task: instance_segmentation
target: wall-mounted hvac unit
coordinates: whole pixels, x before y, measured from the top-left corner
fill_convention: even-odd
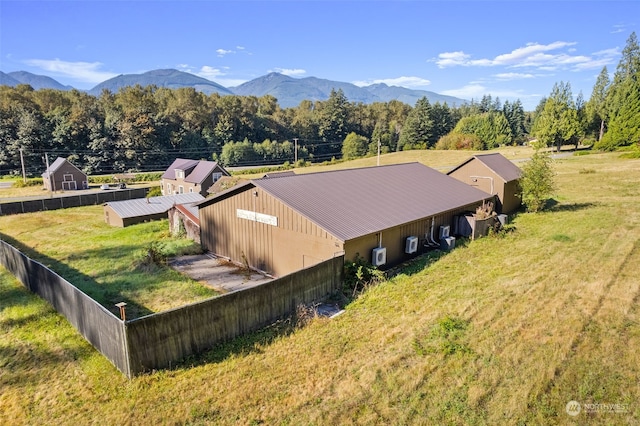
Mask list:
[[[410,254],[417,252],[418,246],[418,237],[414,236],[409,236],[411,237],[407,237],[405,245],[405,253]]]
[[[447,226],[440,226],[439,235],[439,239],[441,240],[450,236],[450,226],[446,225]]]
[[[382,247],[377,248],[373,249],[372,254],[372,264],[375,266],[380,266],[385,264],[386,262],[386,248]]]

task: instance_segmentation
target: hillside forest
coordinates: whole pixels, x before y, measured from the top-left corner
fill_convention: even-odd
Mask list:
[[[432,104],[424,97],[411,106],[398,101],[367,104],[350,102],[341,90],[332,91],[329,99],[321,101],[304,100],[295,108],[281,108],[273,96],[206,95],[191,88],[171,89],[152,86],[129,86],[114,93],[104,89],[98,97],[76,90],[33,89],[30,85],[0,86],[0,176],[21,173],[23,163],[28,176],[39,176],[45,169],[45,153],[49,158],[64,157],[89,174],[164,170],[176,157],[216,160],[227,166],[263,165],[310,161],[317,162],[354,158],[388,152],[415,149],[489,149],[504,145],[523,144],[535,138],[541,146],[590,145],[597,149],[612,150],[628,146],[640,147],[640,50],[636,35],[631,33],[612,78],[606,66],[601,70],[588,102],[581,93],[574,96],[569,82],[556,82],[548,96],[541,100],[534,111],[524,111],[520,100],[503,102],[489,95],[462,105]]]

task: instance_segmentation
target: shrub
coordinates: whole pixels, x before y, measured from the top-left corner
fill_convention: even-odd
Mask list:
[[[357,253],[354,261],[345,261],[344,268],[344,292],[346,296],[354,297],[360,291],[364,290],[369,286],[380,282],[385,279],[385,274],[363,258]]]
[[[483,144],[479,137],[471,134],[457,133],[449,133],[449,134],[441,137],[435,145],[435,149],[446,150],[483,150],[484,148]]]
[[[555,174],[552,167],[551,158],[546,154],[536,151],[529,162],[523,166],[523,174],[520,182],[522,190],[522,200],[528,211],[535,212],[542,210],[555,188],[554,178]]]
[[[42,178],[31,178],[26,180],[26,182],[23,180],[18,180],[14,182],[13,186],[19,188],[38,186],[42,186],[44,185],[43,180]]]

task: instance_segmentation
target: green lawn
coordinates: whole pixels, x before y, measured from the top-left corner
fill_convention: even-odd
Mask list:
[[[193,253],[201,250],[191,240],[169,237],[167,220],[148,222],[124,228],[111,227],[103,221],[103,206],[88,206],[75,208],[0,217],[0,229],[6,239],[31,257],[46,265],[119,316],[119,311],[115,304],[123,301],[127,302],[127,318],[132,318],[181,306],[217,295],[214,290],[179,273],[166,266],[149,261],[149,254],[161,253],[168,256],[183,253]]]
[[[636,279],[640,255],[640,160],[621,159],[618,154],[593,154],[556,160],[558,189],[552,209],[542,214],[518,214],[506,233],[461,244],[449,254],[416,264],[405,273],[368,290],[348,306],[345,313],[333,319],[315,319],[305,327],[292,329],[284,324],[230,342],[167,370],[155,372],[128,381],[46,304],[23,289],[10,275],[0,271],[0,424],[413,424],[637,424],[640,420],[640,309],[640,280]],[[573,418],[564,409],[572,399],[580,403],[583,411]],[[17,221],[11,225],[17,239],[26,234]],[[44,243],[33,235],[37,250],[44,252]],[[61,264],[77,260],[63,258]]]

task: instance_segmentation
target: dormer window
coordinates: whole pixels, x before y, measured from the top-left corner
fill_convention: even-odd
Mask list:
[[[184,179],[184,170],[176,169],[176,179]]]

